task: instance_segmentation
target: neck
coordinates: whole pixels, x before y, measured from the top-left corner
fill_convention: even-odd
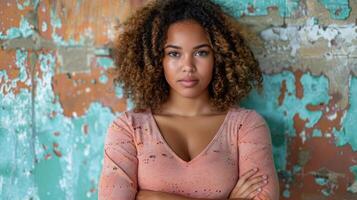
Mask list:
[[[208,114],[211,114],[213,109],[209,103],[209,98],[208,91],[207,91],[196,97],[185,97],[179,94],[172,92],[171,91],[168,100],[162,105],[162,109],[161,109],[163,113],[168,114],[184,116],[190,117]]]

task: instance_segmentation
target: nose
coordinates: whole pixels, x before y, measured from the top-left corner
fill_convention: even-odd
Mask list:
[[[192,55],[186,55],[182,57],[182,61],[181,64],[183,72],[194,72],[195,70],[195,64],[194,59]]]

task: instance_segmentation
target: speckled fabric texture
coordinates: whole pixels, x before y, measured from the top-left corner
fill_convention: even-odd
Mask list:
[[[166,142],[161,134],[150,109],[139,112],[129,111],[123,112],[121,116],[114,120],[108,129],[104,147],[104,163],[99,184],[99,200],[127,200],[134,199],[138,190],[142,189],[172,193],[194,198],[224,199],[229,197],[229,195],[234,188],[240,176],[247,171],[258,166],[259,171],[255,176],[266,174],[269,178],[269,183],[263,187],[261,192],[254,199],[264,200],[268,199],[273,200],[278,200],[278,181],[272,155],[272,146],[270,132],[265,120],[255,111],[237,107],[231,107],[228,112],[222,124],[214,137],[201,153],[188,162],[178,157]]]

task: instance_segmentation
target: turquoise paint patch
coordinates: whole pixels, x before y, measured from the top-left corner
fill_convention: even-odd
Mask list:
[[[0,38],[2,40],[12,39],[21,37],[21,31],[17,28],[11,28],[6,31],[6,35],[5,35],[1,33]]]
[[[312,135],[314,137],[322,137],[322,134],[320,130],[316,129],[314,129]]]
[[[23,38],[27,38],[33,35],[34,33],[34,31],[32,26],[22,15],[20,22],[19,27],[13,27],[9,28],[6,32],[6,35],[0,34],[0,39],[3,40],[8,40],[23,37]]]
[[[110,68],[113,68],[114,67],[114,63],[113,60],[107,57],[100,57],[96,59],[97,65],[104,68],[106,70]]]
[[[33,141],[32,137],[31,98],[31,92],[27,89],[20,89],[19,93],[15,96],[13,92],[19,82],[27,81],[28,74],[21,74],[26,72],[26,60],[28,55],[26,51],[17,50],[16,55],[16,65],[20,71],[20,75],[10,80],[5,70],[1,70],[0,77],[4,83],[1,84],[0,101],[0,146],[2,150],[0,158],[0,169],[1,185],[0,199],[37,199],[35,183],[31,174],[34,168],[34,162],[35,158],[33,146],[31,145]]]
[[[115,95],[119,98],[123,98],[123,92],[124,92],[122,87],[118,86],[115,86]]]
[[[327,188],[325,188],[321,190],[322,194],[327,197],[331,195],[332,193],[331,189]]]
[[[349,168],[352,173],[353,173],[356,178],[357,181],[357,165],[352,165],[354,166],[350,166],[350,168]]]
[[[95,50],[95,54],[98,55],[105,56],[109,56],[110,54],[109,49],[107,48],[96,48]]]
[[[319,178],[315,178],[315,183],[317,183],[317,184],[322,186],[327,184],[328,182],[329,181],[325,178],[321,178],[317,177]]]
[[[108,82],[108,78],[105,74],[101,74],[101,76],[99,78],[99,82],[103,84],[106,84]]]
[[[127,109],[129,110],[133,109],[135,105],[134,104],[133,102],[129,97],[126,101],[127,105]]]
[[[18,2],[20,1],[16,0],[17,6],[19,10],[24,10],[26,6],[27,8],[30,4],[30,0],[26,0],[22,2],[22,4]]]
[[[60,28],[62,27],[62,23],[59,17],[57,17],[57,16],[51,9],[50,16],[51,20],[50,21],[52,27],[55,28]]]
[[[283,192],[283,196],[286,198],[290,198],[291,195],[289,190],[287,189],[286,188]]]
[[[319,0],[319,2],[329,11],[331,19],[336,19],[343,20],[348,18],[350,14],[351,10],[348,0]]]
[[[223,6],[223,8],[234,16],[238,18],[242,16],[242,15],[253,16],[259,16],[268,15],[268,8],[271,7],[275,7],[279,8],[279,12],[280,16],[291,16],[294,11],[299,7],[299,0],[288,0],[290,1],[283,0],[268,0],[264,1],[248,0],[233,0],[229,1],[223,0],[213,0],[217,3]]]
[[[354,193],[357,193],[357,187],[356,189],[357,179],[357,165],[353,165],[355,166],[352,166],[349,168],[352,173],[354,174],[355,180],[353,184],[347,188],[347,191]]]
[[[294,165],[293,170],[293,174],[295,174],[301,172],[301,168],[302,170],[301,166],[297,165]]]
[[[19,76],[19,81],[26,83],[26,85],[32,85],[29,77],[26,70],[26,61],[27,63],[28,52],[26,51],[20,50],[16,50],[16,59],[15,63],[17,67],[20,71]]]
[[[355,134],[357,129],[356,117],[357,115],[357,77],[351,77],[350,84],[350,88],[349,101],[350,105],[348,110],[346,112],[345,116],[342,121],[342,126],[341,130],[337,131],[338,130],[334,130],[333,133],[335,137],[335,142],[336,146],[342,146],[347,144],[351,145],[353,151],[357,151],[357,135]]]
[[[26,38],[32,35],[34,32],[32,25],[24,18],[22,17],[20,24],[20,30],[22,34],[22,36]]]

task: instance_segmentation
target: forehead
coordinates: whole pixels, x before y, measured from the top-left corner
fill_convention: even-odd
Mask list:
[[[207,33],[203,27],[197,22],[192,20],[187,20],[185,21],[175,22],[169,26],[166,37],[166,44],[170,43],[170,44],[174,43],[176,45],[184,45],[186,46],[190,44],[195,45],[197,44],[195,43],[209,43],[209,38]]]

